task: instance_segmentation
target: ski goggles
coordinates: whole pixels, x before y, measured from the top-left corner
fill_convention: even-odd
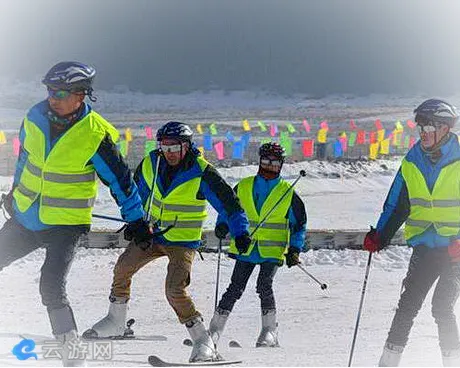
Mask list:
[[[71,95],[71,92],[67,90],[55,90],[48,88],[48,94],[49,98],[55,98],[53,99],[63,100],[67,98]]]
[[[169,145],[165,145],[160,143],[160,149],[165,153],[175,153],[180,152],[182,148],[182,144]]]
[[[260,162],[262,165],[271,166],[281,166],[283,162],[282,160],[277,159],[273,160],[266,158],[262,158],[261,157]]]
[[[418,124],[417,127],[420,135],[423,132],[428,133],[432,133],[436,131],[439,127],[441,125],[435,124],[436,125],[428,124],[422,125]]]

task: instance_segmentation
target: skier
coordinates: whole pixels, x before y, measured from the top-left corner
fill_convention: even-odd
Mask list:
[[[68,354],[78,340],[77,328],[73,312],[66,295],[66,278],[76,251],[77,242],[81,235],[89,231],[92,217],[92,211],[97,193],[96,174],[110,189],[121,210],[123,218],[130,222],[129,227],[137,241],[142,242],[150,236],[149,224],[143,220],[144,212],[138,190],[131,177],[131,173],[114,144],[119,135],[116,129],[84,102],[85,96],[95,102],[92,85],[96,72],[94,68],[79,62],[60,62],[49,70],[42,81],[48,90],[48,98],[32,107],[23,121],[20,131],[21,148],[16,168],[12,190],[2,198],[3,205],[10,216],[0,231],[0,270],[40,247],[46,247],[45,261],[41,269],[40,288],[42,302],[47,308],[53,334],[62,344],[62,359],[64,365],[84,365],[84,360],[71,360]]]
[[[157,131],[157,139],[160,149],[150,152],[138,166],[135,176],[145,208],[152,216],[158,231],[175,224],[173,228],[149,242],[141,244],[130,243],[115,265],[108,314],[84,334],[89,337],[122,336],[124,332],[132,277],[140,269],[153,260],[166,255],[169,259],[166,281],[166,297],[181,323],[186,325],[193,342],[193,348],[189,361],[194,362],[217,360],[218,355],[200,314],[186,290],[190,283],[191,269],[196,250],[201,244],[202,227],[206,214],[206,199],[220,214],[225,214],[229,221],[230,230],[240,248],[246,250],[251,241],[248,232],[248,221],[236,195],[212,165],[203,158],[192,142],[193,132],[189,126],[180,122],[168,122]],[[129,239],[129,232],[124,235]]]
[[[460,150],[458,138],[451,130],[458,119],[459,115],[455,107],[448,103],[437,99],[429,99],[415,109],[415,119],[421,138],[407,154],[404,159],[391,187],[376,229],[371,229],[366,236],[362,247],[371,252],[378,251],[386,247],[399,227],[406,221],[405,237],[409,246],[414,247],[397,309],[379,362],[379,366],[397,366],[407,342],[413,321],[421,307],[428,292],[438,279],[432,300],[432,313],[438,328],[439,342],[444,366],[460,366],[460,342],[454,307],[460,292],[460,222]]]
[[[260,265],[256,290],[260,297],[261,305],[262,329],[256,343],[256,347],[279,347],[277,332],[276,306],[272,285],[277,269],[282,266],[284,257],[289,268],[300,263],[299,254],[304,248],[306,225],[306,213],[304,204],[295,191],[290,188],[290,184],[279,177],[284,160],[285,151],[279,144],[270,142],[262,145],[259,150],[260,161],[257,175],[245,178],[239,182],[234,189],[240,199],[249,219],[251,232],[274,207],[273,211],[253,235],[254,241],[248,249],[239,247],[232,239],[228,255],[236,260],[232,275],[230,284],[220,300],[210,323],[209,330],[214,342],[217,343],[223,332],[226,323],[236,301],[241,298],[250,277],[256,265]],[[224,239],[228,233],[228,220],[223,216],[219,216],[215,230],[216,236],[220,239]],[[287,190],[287,194],[279,204],[275,205]]]

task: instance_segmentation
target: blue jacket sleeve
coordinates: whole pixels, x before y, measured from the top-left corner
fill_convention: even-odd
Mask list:
[[[297,248],[300,251],[305,250],[305,240],[306,232],[307,216],[304,203],[303,202],[296,192],[294,192],[290,208],[288,212],[290,232],[290,242],[289,246]]]
[[[386,246],[390,242],[394,235],[408,217],[410,212],[410,204],[408,194],[407,186],[400,169],[399,169],[390,189],[383,207],[383,210],[378,221],[376,230],[380,236],[383,246]]]
[[[23,123],[22,123],[19,134],[19,138],[21,146],[17,163],[14,177],[13,186],[14,188],[19,183],[25,164],[27,160],[28,153],[23,149],[25,140],[25,136],[26,134],[25,132]]]
[[[109,187],[112,195],[120,209],[123,219],[129,222],[136,221],[144,216],[144,211],[142,205],[141,199],[139,195],[137,186],[132,178],[131,172],[117,148],[108,134],[100,145],[96,153],[92,158],[91,161],[100,179],[105,185]]]
[[[237,237],[241,235],[249,233],[249,222],[245,213],[236,194],[220,175],[214,167],[210,165],[208,165],[203,174],[200,190],[202,194],[209,202],[219,214],[218,223],[221,222],[226,221],[229,227],[230,233],[232,237]]]

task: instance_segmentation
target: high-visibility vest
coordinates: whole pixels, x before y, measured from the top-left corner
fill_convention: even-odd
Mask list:
[[[288,182],[281,180],[272,190],[264,202],[259,213],[256,209],[253,196],[253,190],[255,175],[241,180],[238,184],[238,196],[249,221],[251,233],[272,209],[287,190],[287,194],[281,201],[265,221],[252,236],[253,241],[247,251],[244,255],[250,255],[257,241],[259,253],[262,258],[271,258],[283,260],[283,256],[289,244],[289,239],[290,233],[287,215],[291,204],[294,191]],[[235,244],[234,239],[231,239],[229,252],[233,254],[239,254]]]
[[[96,173],[93,165],[88,165],[88,161],[93,157],[105,136],[109,134],[115,143],[118,139],[119,134],[116,129],[97,113],[92,111],[63,134],[45,158],[47,144],[45,135],[40,125],[33,121],[33,115],[27,116],[24,121],[25,139],[23,148],[27,153],[27,159],[19,181],[13,193],[16,205],[20,212],[26,212],[39,196],[39,219],[46,225],[77,225],[92,224],[92,211],[97,193]]]
[[[410,205],[410,213],[405,226],[405,237],[407,240],[421,234],[428,228],[433,225],[439,235],[447,237],[452,236],[456,236],[460,230],[460,161],[455,162],[442,168],[431,193],[422,174],[415,164],[404,159],[402,163],[401,172],[407,186]]]
[[[152,163],[152,156],[148,155],[144,160],[142,166],[142,173],[151,193],[154,186],[154,195],[152,200],[150,196],[144,206],[146,213],[151,201],[150,213],[154,222],[158,222],[160,227],[163,228],[174,224],[176,225],[163,235],[168,241],[175,242],[189,242],[201,240],[203,224],[207,215],[205,199],[197,199],[197,195],[201,184],[202,175],[197,175],[182,183],[173,189],[167,195],[163,196],[158,187],[158,173],[155,172],[157,161],[161,156],[155,156]],[[197,160],[202,174],[209,164],[204,158],[198,155]]]

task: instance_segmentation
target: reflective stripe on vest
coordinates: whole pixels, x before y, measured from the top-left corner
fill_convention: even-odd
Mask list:
[[[206,200],[196,199],[201,183],[201,174],[182,183],[170,191],[167,195],[163,197],[158,187],[158,184],[154,185],[154,196],[150,212],[154,221],[157,221],[162,229],[175,223],[173,228],[163,235],[168,241],[175,242],[189,242],[201,240],[204,220],[207,216],[206,205]],[[151,191],[153,187],[154,173],[156,166],[156,160],[152,162],[150,154],[144,158],[142,169],[143,176]],[[199,155],[197,161],[202,173],[206,168],[210,164]],[[147,211],[149,199],[145,205]],[[158,179],[155,174],[155,180],[160,180]]]
[[[410,204],[410,213],[405,226],[405,236],[407,240],[421,234],[432,225],[438,234],[446,237],[458,235],[460,228],[460,160],[442,168],[431,192],[427,186],[426,181],[422,174],[415,164],[404,159],[402,163],[401,170],[402,175],[406,183]]]
[[[250,226],[251,233],[270,211],[287,190],[288,193],[266,220],[253,235],[253,241],[248,250],[244,255],[249,255],[257,242],[259,254],[263,258],[273,258],[283,260],[283,255],[289,243],[289,232],[288,221],[286,217],[292,202],[293,190],[290,190],[290,184],[282,180],[275,186],[265,200],[259,214],[256,209],[253,196],[253,189],[255,177],[249,177],[242,180],[238,183],[238,196],[241,202],[242,206],[248,217]],[[233,238],[230,243],[229,253],[238,254]]]
[[[34,122],[29,115],[24,121],[24,130],[25,134],[24,149],[27,153],[27,159],[17,187],[14,192],[14,198],[18,209],[22,212],[27,211],[35,200],[40,196],[39,211],[39,217],[42,222],[49,225],[74,225],[91,224],[92,220],[91,215],[97,193],[96,175],[93,166],[88,163],[96,152],[105,136],[109,134],[115,143],[118,139],[118,133],[115,128],[93,111],[76,123],[63,134],[53,147],[46,158],[46,137],[39,125]]]

